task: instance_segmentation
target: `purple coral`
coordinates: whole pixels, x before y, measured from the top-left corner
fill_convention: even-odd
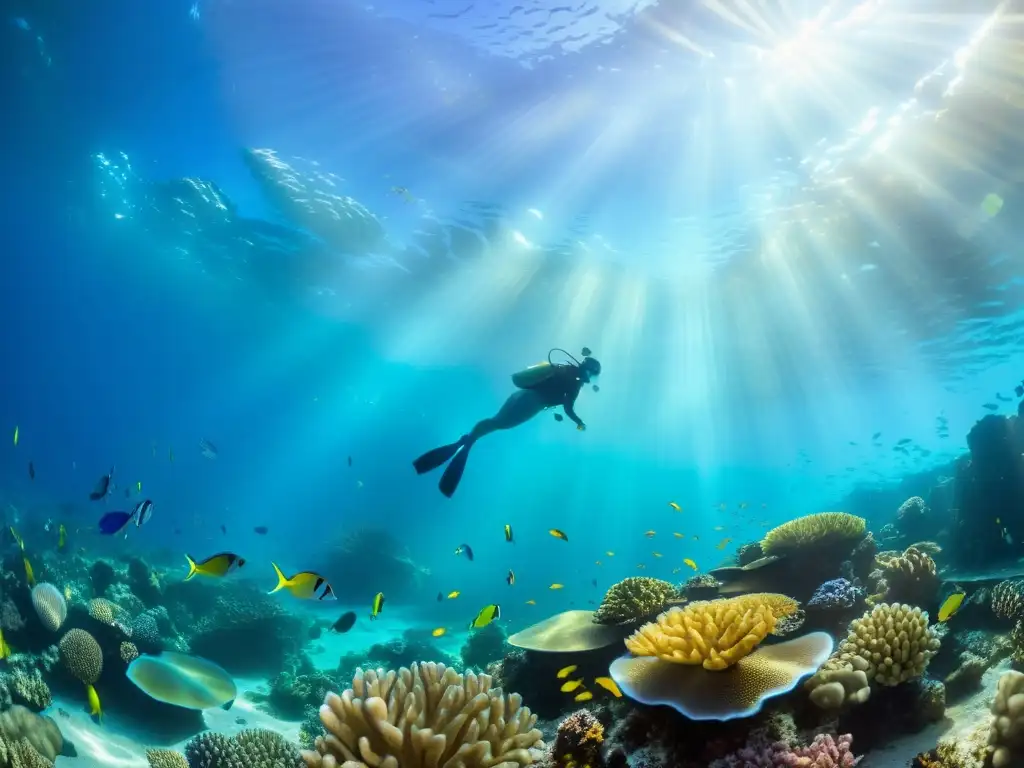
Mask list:
[[[709,768],[852,768],[861,760],[851,752],[852,736],[848,734],[840,736],[836,739],[828,734],[818,734],[808,747],[792,748],[784,742],[770,742],[762,736],[753,737],[746,746],[726,757],[712,762]]]
[[[806,607],[824,610],[837,610],[851,608],[865,598],[864,590],[844,578],[837,578],[822,583],[815,591]]]

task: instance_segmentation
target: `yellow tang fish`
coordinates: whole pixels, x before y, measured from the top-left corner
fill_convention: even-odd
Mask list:
[[[549,589],[554,590],[559,590],[565,587],[563,586],[565,585],[558,583],[552,583],[549,588]]]
[[[676,511],[681,512],[682,512],[682,507],[677,503],[673,501],[671,501],[667,504]]]
[[[558,529],[553,528],[548,531],[550,535],[554,537],[562,540],[568,543],[568,538],[566,534],[562,531]]]
[[[583,679],[579,679],[577,680],[567,681],[560,687],[560,691],[564,693],[570,693],[574,691],[583,685]]]
[[[962,591],[958,591],[948,596],[942,604],[938,613],[938,622],[944,622],[956,614],[964,600],[966,594]]]
[[[615,555],[614,551],[607,551],[606,550],[605,555],[609,557],[613,557]]]
[[[657,558],[661,558],[662,556],[662,554],[656,551],[652,552],[653,557]]]
[[[381,612],[385,601],[385,598],[383,592],[378,592],[374,597],[372,602],[370,619],[372,620],[377,618]]]
[[[504,524],[504,533],[506,542],[514,543],[512,528],[509,524]]]
[[[456,590],[449,593],[447,596],[448,599],[455,599],[459,597],[461,593],[461,592]]]
[[[470,624],[470,629],[477,629],[485,627],[493,621],[500,618],[500,606],[497,604],[491,604],[486,606],[481,610]]]
[[[197,575],[220,578],[245,565],[245,560],[234,553],[219,553],[197,563],[189,554],[185,555],[190,570],[185,578],[186,582]]]
[[[446,634],[446,628],[442,627],[433,629],[431,633],[433,637],[440,637]]]
[[[19,428],[16,424],[13,435],[13,443],[16,447],[19,441]]]
[[[647,530],[644,535],[648,538],[652,538],[656,535],[656,531],[652,530]]]
[[[29,560],[26,555],[23,559],[26,575],[28,585],[34,587],[36,584],[36,580]]]
[[[681,539],[685,538],[684,534],[683,534],[679,532],[673,532],[673,536],[676,538]]]
[[[732,540],[732,538],[725,538],[715,547],[720,550],[725,548]]]
[[[556,675],[557,678],[562,679],[567,678],[571,674],[578,668],[577,665],[570,665],[559,670]]]
[[[528,600],[526,602],[527,605],[535,606],[536,605],[536,601],[532,599]]]
[[[286,589],[294,596],[301,599],[331,600],[336,599],[332,588],[325,578],[315,572],[300,572],[290,577],[286,577],[276,563],[271,563],[279,582],[269,594],[272,594],[282,589]]]
[[[86,686],[87,690],[87,696],[90,709],[89,713],[91,717],[95,718],[97,723],[102,722],[102,710],[100,700],[97,692],[92,684]]]
[[[689,567],[695,571],[698,570],[698,567],[694,560],[686,557],[683,561],[684,564]]]
[[[590,691],[583,691],[574,697],[574,701],[578,702],[582,702],[591,700],[594,697]]]
[[[67,532],[65,526],[61,523],[58,530],[58,549],[63,550],[66,544],[66,540]]]
[[[0,629],[0,659],[8,658],[11,654],[11,650],[9,646],[8,646],[4,637],[2,629]]]
[[[615,681],[608,677],[600,677],[595,678],[594,682],[607,690],[616,698],[622,697],[622,693]]]

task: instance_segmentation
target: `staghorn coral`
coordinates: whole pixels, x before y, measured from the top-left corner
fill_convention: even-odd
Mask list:
[[[1024,673],[1013,670],[1009,670],[1002,674],[998,681],[997,690],[991,708],[993,719],[990,731],[989,742],[992,748],[992,768],[1006,768],[1024,763]]]
[[[1024,580],[1005,580],[994,587],[991,594],[991,607],[994,614],[999,618],[1015,621],[1024,618]]]
[[[677,590],[671,583],[662,580],[648,577],[627,577],[608,589],[594,617],[594,621],[601,624],[616,625],[630,624],[647,618],[663,610],[671,599],[677,597]]]
[[[126,664],[130,663],[135,659],[139,657],[139,652],[137,647],[132,642],[124,641],[120,643],[119,649],[120,657]]]
[[[927,613],[909,605],[884,603],[876,606],[851,623],[848,636],[840,645],[836,655],[837,659],[865,672],[868,680],[886,686],[893,686],[922,675],[930,660],[938,650],[939,642],[933,628],[929,627]],[[866,669],[857,659],[867,663]]]
[[[918,604],[926,604],[934,600],[940,584],[934,560],[926,553],[914,547],[910,547],[899,554],[886,552],[876,555],[876,563],[882,572],[886,587],[884,594],[886,599],[892,601],[903,601]],[[883,589],[876,587],[880,594]]]
[[[67,616],[67,604],[63,594],[51,583],[39,583],[31,590],[31,600],[36,613],[44,627],[49,631],[56,632],[60,628]]]
[[[210,732],[205,732],[193,738],[185,747],[185,758],[190,768],[301,768],[302,764],[298,750],[278,733],[263,729],[247,729],[232,737]]]
[[[848,734],[834,738],[829,734],[818,734],[808,747],[791,747],[783,741],[771,742],[762,735],[756,734],[751,737],[746,746],[734,753],[725,757],[711,762],[709,768],[787,768],[793,766],[804,768],[853,768],[859,760],[851,751],[852,736]]]
[[[101,675],[103,667],[103,655],[99,644],[89,632],[76,628],[68,631],[61,639],[59,646],[61,660],[69,672],[77,679],[87,685],[94,685]]]
[[[656,620],[641,627],[625,640],[626,648],[635,656],[654,656],[673,663],[700,665],[709,670],[721,670],[731,666],[754,649],[775,627],[778,620],[795,612],[797,603],[782,595],[757,594],[719,600],[695,602],[683,608],[673,608],[658,616]]]
[[[842,512],[825,512],[804,516],[787,522],[769,531],[761,542],[761,548],[765,555],[790,555],[798,552],[849,544],[851,548],[864,537],[866,530],[866,521],[862,518]]]
[[[109,600],[102,598],[95,598],[89,601],[88,608],[89,615],[93,619],[109,626],[115,626],[117,620],[118,606]]]
[[[541,732],[535,728],[536,718],[516,694],[504,695],[501,689],[491,689],[491,677],[470,672],[464,676],[442,665],[426,663],[394,671],[356,671],[352,687],[340,695],[329,693],[319,713],[329,737],[316,739],[316,750],[301,753],[308,768],[335,768],[340,762],[351,768],[373,766],[383,768],[436,768],[447,764],[474,767],[528,765],[534,761],[530,748],[542,749]]]
[[[184,755],[177,751],[166,749],[149,749],[146,753],[146,757],[150,768],[189,768],[189,764]]]
[[[594,715],[587,710],[581,709],[569,715],[558,726],[555,740],[552,750],[552,756],[556,764],[568,768],[587,768],[602,764],[601,748],[604,741],[604,728]]]

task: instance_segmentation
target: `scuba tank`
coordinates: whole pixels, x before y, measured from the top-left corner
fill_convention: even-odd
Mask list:
[[[554,365],[547,361],[544,361],[530,366],[513,374],[512,379],[513,384],[518,388],[523,389],[529,389],[545,381],[553,375],[556,369]]]

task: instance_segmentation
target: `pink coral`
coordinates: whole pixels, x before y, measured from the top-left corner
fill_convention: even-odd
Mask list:
[[[726,757],[711,763],[711,768],[853,768],[861,759],[854,756],[851,750],[852,735],[842,735],[835,739],[830,734],[819,734],[808,747],[792,748],[784,742],[770,742],[762,737],[753,737],[747,745]]]

